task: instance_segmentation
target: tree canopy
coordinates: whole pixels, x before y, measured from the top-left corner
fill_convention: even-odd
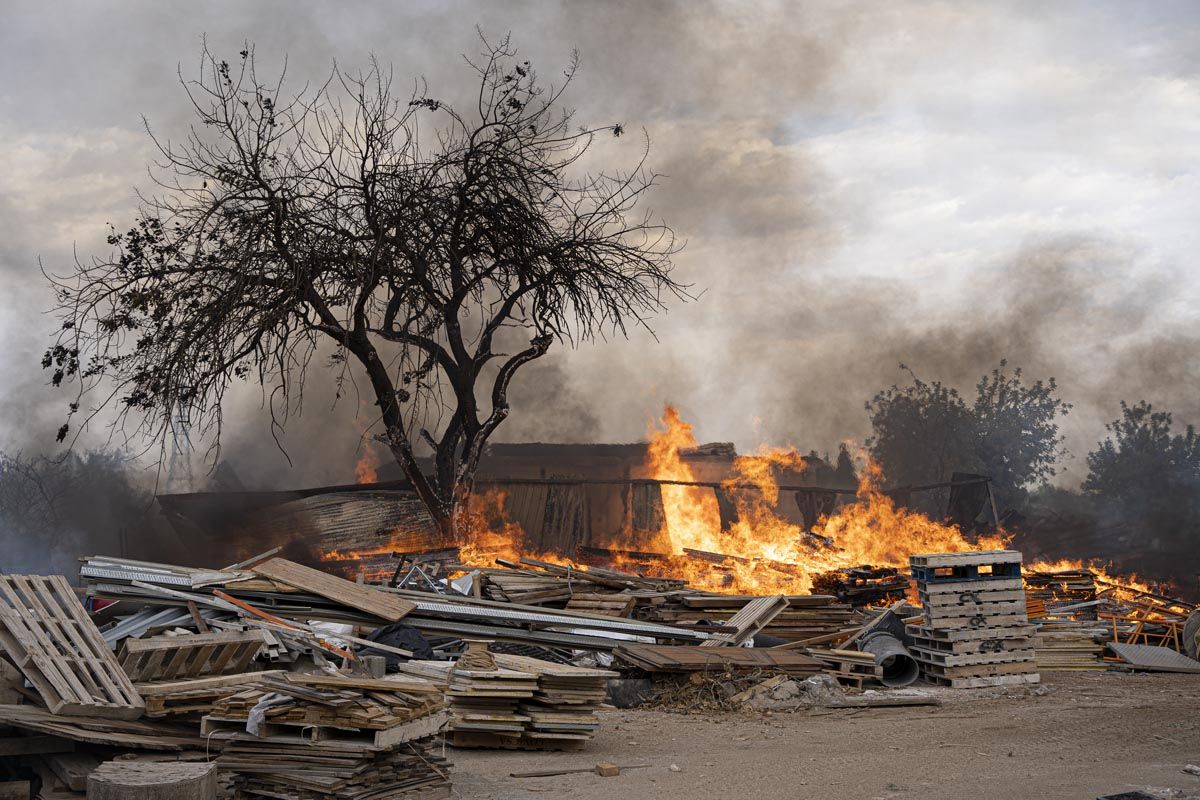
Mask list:
[[[876,394],[866,405],[873,431],[867,446],[892,482],[908,485],[948,480],[953,472],[974,472],[990,476],[999,502],[1014,505],[1028,488],[1055,474],[1055,465],[1064,453],[1057,419],[1069,412],[1071,406],[1058,397],[1055,379],[1027,383],[1020,368],[1009,371],[1005,360],[977,382],[974,402],[969,404],[957,390],[938,381],[925,382],[910,371],[911,383],[905,386],[894,385]]]
[[[1086,456],[1089,472],[1083,484],[1085,492],[1102,497],[1150,504],[1155,497],[1168,497],[1180,487],[1200,487],[1200,438],[1192,425],[1187,425],[1182,433],[1172,433],[1172,413],[1154,410],[1151,404],[1143,401],[1133,405],[1121,402],[1121,417],[1105,426],[1110,435]]]
[[[447,534],[469,496],[484,444],[509,413],[508,388],[516,372],[557,345],[626,333],[689,293],[672,275],[676,242],[670,229],[642,211],[642,199],[658,177],[644,166],[649,144],[640,145],[631,170],[588,172],[582,160],[598,135],[623,135],[623,126],[578,127],[562,99],[577,69],[574,58],[558,85],[545,85],[506,39],[468,62],[477,83],[469,109],[435,97],[421,83],[413,94],[396,95],[391,74],[375,62],[359,74],[335,71],[324,85],[289,95],[283,79],[260,79],[249,46],[231,63],[204,50],[199,78],[183,81],[196,123],[179,142],[158,137],[157,194],[145,197],[134,223],[111,231],[112,254],[77,263],[70,275],[53,278],[62,327],[43,361],[55,384],[75,383],[79,392],[69,412],[89,418],[113,406],[121,429],[161,442],[180,421],[219,448],[223,400],[235,380],[259,383],[276,427],[301,410],[304,384],[316,365],[339,386],[364,374],[377,406],[377,434]],[[424,447],[434,455],[431,475],[418,462]]]

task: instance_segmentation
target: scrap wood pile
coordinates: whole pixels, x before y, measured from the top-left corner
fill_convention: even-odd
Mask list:
[[[840,601],[858,607],[888,604],[905,598],[909,585],[908,577],[899,573],[898,569],[890,567],[875,567],[866,565],[859,567],[839,569],[816,575],[813,580],[813,591],[832,595]]]
[[[496,566],[483,568],[451,565],[450,570],[467,571],[475,577],[472,591],[497,602],[536,605],[579,613],[623,617],[680,628],[691,628],[712,633],[724,632],[721,627],[758,597],[713,594],[688,587],[685,581],[668,577],[632,574],[594,565],[580,567],[523,558],[518,561],[496,560]],[[788,597],[788,606],[758,632],[787,641],[794,641],[828,634],[844,628],[854,620],[853,607],[831,595],[794,595]]]
[[[94,557],[86,561],[80,571],[91,597],[124,601],[118,607],[131,609],[135,618],[119,621],[128,628],[141,626],[166,609],[202,609],[198,615],[210,625],[256,628],[266,632],[285,659],[314,646],[328,656],[343,657],[343,649],[322,645],[323,636],[310,627],[312,621],[370,627],[401,620],[426,636],[452,640],[472,638],[542,647],[608,651],[632,635],[662,642],[698,643],[710,637],[706,632],[605,614],[492,601],[452,592],[436,593],[360,585],[279,558],[223,570],[199,570],[119,559]],[[361,645],[355,637],[342,635],[342,640]]]
[[[4,657],[0,752],[23,757],[20,767],[44,797],[68,797],[85,789],[89,774],[114,757],[216,760],[225,785],[239,797],[303,798],[436,797],[449,794],[449,772],[432,744],[446,720],[442,690],[437,685],[411,677],[374,679],[348,674],[309,674],[262,669],[270,661],[295,668],[298,655],[329,664],[322,654],[358,661],[341,642],[333,643],[308,625],[289,621],[198,589],[226,579],[224,573],[142,564],[93,563],[93,577],[125,584],[175,608],[143,608],[144,600],[111,605],[92,618],[64,577],[0,576],[0,642]],[[402,616],[410,602],[322,574],[313,579],[288,561],[262,567],[304,585],[317,596],[336,597],[343,608],[377,617],[377,623]],[[155,767],[138,770],[110,769],[103,782],[120,796],[122,780],[146,780]],[[164,785],[187,770],[160,768]],[[120,575],[118,570],[133,565],[137,575]]]
[[[451,717],[448,740],[457,746],[533,749],[576,749],[593,736],[600,727],[595,712],[605,699],[607,680],[618,676],[615,672],[552,663],[524,656],[488,652],[485,643],[473,643],[456,663],[432,661],[409,661],[400,668],[406,673],[430,678],[446,685]]]
[[[958,688],[968,688],[1033,683],[1040,681],[1035,658],[1036,628],[1028,623],[1025,594],[1020,572],[1022,555],[1017,551],[997,550],[960,553],[914,555],[909,560],[924,609],[922,624],[908,627],[915,645],[911,648],[925,678],[933,683]]]
[[[1023,575],[1029,612],[1032,619],[1049,615],[1058,616],[1070,615],[1075,620],[1096,620],[1097,590],[1095,573],[1086,569],[1068,569],[1055,571],[1028,571]]]
[[[216,763],[221,771],[233,774],[236,797],[297,798],[449,797],[449,765],[438,753],[437,736],[447,720],[440,689],[434,684],[409,677],[377,679],[319,675],[289,675],[284,678],[266,678],[252,688],[218,700],[203,721],[202,731],[207,738],[224,744]]]

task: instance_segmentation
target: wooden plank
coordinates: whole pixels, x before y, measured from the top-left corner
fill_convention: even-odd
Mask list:
[[[311,593],[391,622],[400,620],[416,608],[415,604],[399,596],[363,586],[296,563],[288,560],[276,557],[250,568],[253,573],[306,592]]]
[[[734,634],[719,634],[701,643],[700,647],[716,647],[741,644],[755,635],[789,606],[786,596],[779,596],[759,598],[747,604],[729,620],[729,625],[737,629]]]

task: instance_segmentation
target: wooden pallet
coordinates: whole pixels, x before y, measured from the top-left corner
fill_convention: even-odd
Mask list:
[[[1036,637],[993,638],[950,640],[913,636],[914,646],[930,651],[950,655],[971,655],[1035,649],[1041,646],[1042,640]]]
[[[980,589],[977,581],[976,588],[951,591],[938,591],[935,583],[933,588],[924,587],[918,591],[920,602],[927,608],[934,608],[979,605],[1000,602],[1026,602],[1025,593],[1019,589],[991,590],[986,584]]]
[[[1011,550],[987,550],[932,554],[916,554],[910,556],[910,565],[916,567],[939,568],[1004,564],[1021,564],[1022,556],[1019,551]]]
[[[964,654],[950,653],[914,646],[909,648],[916,658],[921,662],[948,667],[1031,662],[1035,657],[1035,650],[1031,648],[1019,650],[1008,650],[992,652],[980,652]]]
[[[34,687],[53,714],[72,716],[103,716],[115,719],[135,719],[143,714],[144,704],[137,691],[79,602],[70,586],[62,576],[0,576],[0,643],[8,656]]]
[[[1001,640],[1032,637],[1036,635],[1038,629],[1034,625],[1023,623],[1022,624],[987,628],[953,630],[932,628],[927,626],[911,625],[906,626],[907,633],[911,636],[934,640],[952,642],[990,640]]]
[[[1029,620],[1023,606],[1019,611],[1015,610],[1011,613],[977,613],[960,616],[947,616],[924,620],[924,627],[928,630],[945,630],[949,631],[964,630],[994,630],[1027,625]]]
[[[935,676],[949,679],[962,678],[992,677],[1000,675],[1010,675],[1036,673],[1037,667],[1032,658],[1032,652],[1021,661],[1002,663],[982,663],[958,666],[934,663],[929,661],[918,651],[910,651],[919,663],[923,674],[927,676]]]
[[[126,639],[120,658],[121,666],[132,681],[168,680],[173,681],[245,672],[266,640],[260,630],[173,636],[160,636],[143,639]]]
[[[932,684],[954,688],[981,688],[1003,686],[1024,685],[1040,683],[1040,675],[1036,672],[1025,674],[1001,675],[986,677],[956,678],[950,678],[934,675],[924,675],[925,679]]]
[[[987,581],[1020,579],[1022,555],[1018,552],[1009,550],[996,550],[954,553],[914,555],[910,557],[911,576],[919,582],[931,584],[965,581]]]

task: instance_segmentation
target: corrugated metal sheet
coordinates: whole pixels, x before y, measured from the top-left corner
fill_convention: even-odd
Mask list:
[[[386,546],[400,552],[420,552],[441,547],[437,527],[414,493],[401,491],[358,492],[320,494],[259,511],[243,527],[264,532],[281,533],[283,528],[303,535],[323,551],[367,550]]]
[[[1137,669],[1152,671],[1200,673],[1200,662],[1190,658],[1169,648],[1158,646],[1116,643],[1112,642],[1107,645],[1114,653]]]

